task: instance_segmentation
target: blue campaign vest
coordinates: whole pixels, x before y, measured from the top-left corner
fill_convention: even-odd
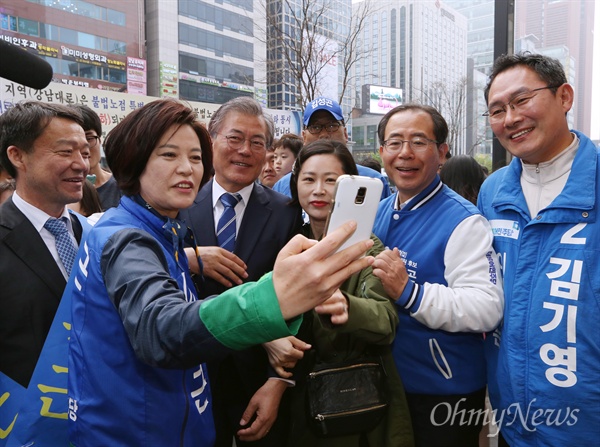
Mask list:
[[[75,279],[79,285],[73,293],[73,322],[69,358],[69,440],[75,447],[117,445],[207,447],[213,445],[215,437],[212,410],[212,401],[205,364],[189,369],[167,369],[150,366],[138,360],[133,351],[118,313],[107,295],[100,268],[102,249],[109,238],[118,231],[129,228],[137,228],[150,234],[160,243],[168,264],[170,273],[186,296],[186,301],[195,301],[197,297],[189,272],[182,244],[163,229],[163,221],[127,197],[123,197],[118,208],[109,210],[97,224],[84,245],[86,255]]]
[[[468,217],[479,213],[475,207],[446,186],[437,178],[402,210],[393,210],[397,194],[383,200],[380,204],[373,231],[388,248],[398,247],[405,261],[409,277],[418,284],[432,283],[446,285],[444,258],[447,243],[456,226]],[[392,346],[395,362],[407,392],[425,394],[465,394],[484,388],[486,379],[482,334],[460,332],[456,333],[431,329],[411,317],[407,311],[398,309],[399,321],[396,337]]]
[[[494,246],[501,259],[505,288],[505,303],[504,320],[500,328],[486,338],[486,354],[488,358],[490,398],[504,437],[511,446],[594,445],[600,436],[600,275],[600,229],[599,224],[600,176],[600,152],[589,139],[579,132],[575,132],[581,141],[568,179],[560,195],[536,216],[531,218],[520,186],[521,160],[514,158],[510,165],[495,173],[486,180],[480,192],[479,207],[490,222],[494,235]]]

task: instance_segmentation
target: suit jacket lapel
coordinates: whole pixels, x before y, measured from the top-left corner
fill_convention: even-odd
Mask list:
[[[11,199],[3,211],[1,224],[9,230],[4,239],[6,246],[13,251],[13,254],[29,267],[33,273],[40,277],[55,297],[59,301],[66,285],[66,282],[60,270],[55,261],[38,232],[24,214],[13,204]]]
[[[213,182],[209,181],[200,191],[193,206],[186,211],[187,226],[194,229],[194,236],[198,245],[203,246],[218,246],[218,244],[215,232],[214,221],[212,198],[212,188]]]
[[[250,197],[248,205],[246,207],[238,235],[236,241],[236,246],[234,253],[247,263],[254,250],[259,239],[259,235],[263,232],[272,212],[269,202],[269,198],[264,192],[264,186],[255,184]]]

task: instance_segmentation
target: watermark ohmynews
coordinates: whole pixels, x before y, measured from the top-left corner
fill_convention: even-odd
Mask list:
[[[536,401],[535,397],[530,401],[525,412],[520,403],[514,403],[499,412],[495,409],[467,410],[459,407],[466,399],[462,398],[453,406],[449,403],[439,403],[432,409],[430,420],[433,426],[452,425],[481,425],[494,422],[497,427],[496,433],[489,433],[488,437],[496,436],[502,427],[507,427],[517,424],[521,424],[523,428],[530,432],[535,432],[540,425],[555,426],[574,426],[577,422],[580,409],[570,407],[555,409],[538,408],[532,411],[532,407]]]

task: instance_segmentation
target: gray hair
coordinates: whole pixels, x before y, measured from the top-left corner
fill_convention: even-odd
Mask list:
[[[214,140],[222,127],[224,121],[228,113],[235,112],[246,115],[259,117],[264,120],[267,128],[266,141],[266,146],[269,147],[272,145],[275,131],[275,125],[272,117],[267,113],[265,113],[259,102],[254,99],[247,96],[240,96],[230,100],[221,106],[212,116],[208,125],[208,131]]]

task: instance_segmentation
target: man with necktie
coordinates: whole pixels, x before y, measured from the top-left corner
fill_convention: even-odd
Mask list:
[[[202,274],[197,277],[198,295],[202,298],[221,293],[230,287],[248,281],[255,281],[272,269],[279,251],[298,230],[301,225],[301,217],[298,210],[288,206],[288,198],[255,182],[264,166],[267,149],[273,143],[274,125],[272,118],[265,113],[258,102],[248,97],[238,97],[226,103],[212,116],[208,128],[213,144],[214,179],[201,189],[193,206],[181,214],[194,233],[199,248]],[[258,346],[244,351],[236,352],[217,365],[209,365],[209,374],[214,401],[213,409],[217,434],[216,447],[231,447],[233,438],[239,430],[243,413],[252,401],[252,408],[258,408],[251,436],[235,439],[238,446],[249,445],[244,441],[253,441],[266,433],[263,439],[249,444],[253,446],[281,446],[285,437],[285,416],[281,415],[274,423],[278,408],[267,407],[269,399],[262,399],[274,393],[282,393],[288,384],[278,379],[268,379],[268,359],[262,347]],[[198,267],[193,258],[191,265],[192,271]],[[263,420],[265,413],[272,415]]]
[[[60,301],[74,262],[82,232],[82,224],[65,206],[82,199],[82,187],[89,169],[89,146],[82,127],[82,117],[75,109],[55,104],[30,101],[17,104],[0,116],[0,163],[15,180],[16,189],[12,197],[0,206],[0,318],[0,372],[24,387],[28,385]]]

